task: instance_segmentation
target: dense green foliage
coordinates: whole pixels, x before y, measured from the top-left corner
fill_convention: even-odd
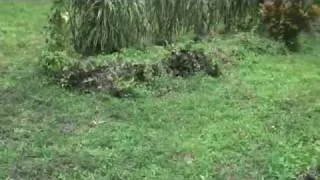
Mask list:
[[[89,1],[85,0],[81,1],[77,0],[73,0],[69,1],[65,1],[68,7],[70,25],[70,29],[72,36],[72,40],[75,50],[81,54],[88,55],[104,52],[111,52],[116,51],[140,41],[147,32],[148,26],[146,18],[145,20],[146,15],[145,2],[140,0],[133,0],[129,1],[125,0],[114,1],[104,0]]]
[[[310,21],[316,17],[320,17],[320,11],[317,6],[312,6],[304,4],[302,0],[297,0],[293,1],[267,1],[261,6],[260,13],[262,17],[262,22],[267,25],[267,29],[271,37],[275,38],[277,40],[282,40],[286,43],[287,47],[291,50],[297,51],[299,46],[298,39],[299,34],[304,30],[308,28]]]
[[[145,1],[137,0],[132,1],[122,0],[118,1],[100,0],[89,1],[85,0],[80,1],[76,0],[67,1],[65,0],[53,0],[52,15],[50,19],[50,25],[56,27],[51,29],[50,34],[55,34],[56,38],[60,38],[60,42],[69,43],[68,48],[72,47],[74,51],[83,55],[94,55],[104,53],[110,53],[121,50],[123,48],[144,44],[152,42],[156,44],[162,45],[173,42],[183,35],[190,33],[194,33],[200,38],[214,32],[220,25],[224,25],[224,32],[228,32],[234,29],[249,31],[257,24],[259,20],[258,16],[259,0],[251,0],[237,1],[233,0],[221,1],[207,1],[203,0],[197,1],[189,0],[185,1],[179,0],[162,0],[164,1],[152,0]],[[297,36],[301,30],[306,28],[308,23],[304,13],[300,13],[307,4],[299,5],[300,1],[295,4],[290,2],[283,2],[277,5],[271,1],[266,1],[261,10],[263,20],[269,31],[272,36],[278,38],[284,38],[287,44],[294,42],[297,44]],[[59,44],[53,44],[52,50]],[[53,43],[58,43],[58,40],[54,40]]]
[[[155,0],[135,0],[131,1],[125,0],[116,1],[100,0],[89,1],[85,0],[80,1],[75,0],[64,1],[65,8],[61,8],[62,13],[68,12],[69,31],[75,51],[84,55],[89,55],[103,53],[108,53],[120,50],[122,48],[148,41],[166,41],[171,42],[178,38],[182,33],[193,32],[197,34],[203,35],[207,34],[215,28],[219,24],[223,23],[228,31],[237,24],[242,24],[249,19],[256,17],[258,8],[258,1],[254,0],[235,1],[231,0],[223,1],[209,1],[201,0],[197,1],[189,0],[161,0],[163,1]],[[63,0],[58,0],[53,2],[60,5]]]

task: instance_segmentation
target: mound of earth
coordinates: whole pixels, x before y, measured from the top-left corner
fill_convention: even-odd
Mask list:
[[[152,64],[127,62],[121,61],[111,62],[106,65],[95,67],[89,70],[81,68],[73,68],[63,72],[59,79],[60,83],[65,87],[77,89],[86,92],[104,92],[116,97],[125,97],[133,93],[132,88],[136,83],[142,83],[152,81],[153,78],[159,76],[168,75],[174,77],[187,77],[197,72],[203,71],[209,75],[215,77],[219,76],[219,70],[217,65],[212,63],[206,55],[201,52],[183,49],[178,51],[173,51],[169,57],[159,62]]]

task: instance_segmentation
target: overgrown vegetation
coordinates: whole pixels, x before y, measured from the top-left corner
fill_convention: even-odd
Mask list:
[[[289,53],[281,43],[252,32],[208,36],[201,41],[193,42],[190,36],[176,39],[175,43],[164,47],[151,45],[125,48],[116,53],[87,56],[75,51],[72,41],[72,35],[64,36],[71,31],[60,31],[61,36],[52,36],[50,29],[44,37],[41,33],[46,22],[46,15],[53,17],[50,11],[51,1],[42,0],[18,1],[10,2],[0,0],[0,148],[0,179],[130,179],[134,180],[147,179],[287,179],[315,179],[319,176],[320,152],[319,130],[320,126],[319,99],[320,85],[319,38],[301,33],[300,41],[303,45],[300,53]],[[79,93],[58,87],[39,71],[38,58],[42,51],[41,64],[44,71],[61,85],[69,85],[79,90],[91,91],[93,93]],[[68,22],[68,17],[62,9],[61,21]],[[218,73],[220,78],[213,78],[207,75],[211,72],[213,77]],[[49,46],[43,48],[46,38]],[[54,39],[71,38],[55,42]],[[114,98],[113,96],[134,98]],[[238,27],[232,22],[233,29]],[[58,27],[54,25],[47,28]]]
[[[124,0],[115,1],[103,0],[96,0],[92,1],[82,0],[83,1],[75,0],[70,1],[65,1],[69,15],[70,29],[72,36],[72,43],[76,51],[77,52],[84,55],[90,55],[102,53],[108,53],[120,50],[120,49],[139,42],[148,32],[148,23],[146,17],[146,13],[145,2],[140,0],[134,0],[130,1]]]
[[[60,82],[69,82],[64,77],[61,81],[61,76],[65,77],[64,72],[74,70],[81,64],[88,64],[86,56],[109,53],[118,52],[122,49],[136,45],[140,46],[150,40],[155,44],[162,45],[174,42],[178,37],[189,32],[195,33],[199,40],[211,33],[219,23],[224,24],[225,32],[229,32],[233,28],[239,28],[246,31],[252,29],[257,20],[259,1],[198,1],[195,3],[192,1],[171,1],[167,0],[163,1],[142,1],[138,0],[129,2],[124,0],[120,1],[97,0],[93,1],[73,1],[55,0],[51,9],[52,14],[49,20],[47,46],[42,53],[41,60],[42,65],[47,73],[53,75]],[[318,16],[318,11],[317,6],[312,6],[306,11],[302,11],[304,4],[300,1],[266,1],[261,8],[261,14],[264,22],[267,26],[270,35],[274,38],[283,40],[287,46],[293,51],[298,44],[298,35],[309,24],[309,19]],[[187,61],[176,61],[178,67],[193,68],[192,61],[197,62],[199,57],[190,55]],[[256,51],[263,51],[267,49],[266,47],[259,50],[256,45],[245,44],[251,46],[251,50]],[[242,56],[240,51],[235,51],[230,55]],[[184,67],[186,62],[190,67]]]
[[[101,0],[91,1],[72,1],[56,0],[53,2],[52,13],[49,23],[47,43],[47,47],[42,54],[41,58],[41,62],[46,72],[52,76],[60,82],[69,82],[70,74],[76,74],[80,76],[80,71],[87,71],[86,68],[80,68],[83,64],[92,66],[91,60],[88,64],[85,56],[98,54],[111,53],[136,44],[140,44],[145,40],[151,39],[152,42],[163,44],[173,42],[178,36],[192,31],[201,37],[207,35],[217,25],[212,22],[222,22],[225,26],[225,31],[230,31],[232,27],[236,27],[240,23],[244,23],[248,17],[252,19],[257,13],[258,1],[197,1],[197,3],[190,1],[130,1],[130,3],[126,1],[105,1]],[[202,55],[198,56],[193,52],[185,55],[178,60],[174,59],[175,66],[168,66],[168,69],[173,68],[183,68],[187,71],[197,71],[194,69],[205,69],[206,72],[212,71],[211,75],[215,73],[211,68],[207,62],[201,62],[201,67],[197,64]],[[79,71],[76,69],[80,67],[79,72],[70,73],[70,71]],[[65,72],[69,73],[66,77]]]
[[[75,89],[79,89],[86,92],[95,92],[99,91],[113,95],[117,97],[124,97],[131,93],[133,88],[139,83],[145,83],[150,85],[155,78],[164,76],[169,77],[187,77],[201,71],[213,77],[218,77],[220,74],[217,62],[213,62],[205,53],[185,49],[178,51],[174,50],[169,57],[161,60],[150,63],[143,62],[125,61],[122,59],[117,58],[111,61],[109,56],[101,56],[100,59],[102,63],[97,65],[97,59],[89,59],[81,60],[73,59],[62,52],[43,54],[43,61],[48,63],[43,66],[45,70],[53,79],[55,81],[63,87]]]
[[[224,1],[196,1],[190,0],[186,1],[178,0],[174,1],[168,0],[159,1],[157,0],[145,1],[138,0],[130,1],[122,0],[118,1],[100,0],[89,1],[85,0],[77,1],[54,0],[54,5],[53,14],[57,14],[57,6],[61,15],[68,13],[68,24],[66,36],[71,36],[71,44],[76,52],[85,55],[93,55],[101,53],[109,53],[117,51],[123,48],[137,44],[146,43],[147,41],[159,44],[171,43],[184,33],[193,32],[199,35],[207,35],[215,28],[218,23],[225,24],[225,28],[228,32],[236,24],[245,22],[246,19],[256,17],[258,4],[256,0],[234,1],[230,0]],[[59,26],[60,20],[50,23],[55,23]]]
[[[219,69],[217,64],[213,65],[213,64],[204,53],[195,51],[191,51],[184,49],[181,50],[172,52],[172,54],[164,63],[167,70],[169,70],[169,73],[173,75],[174,76],[187,77],[194,74],[194,73],[202,71],[213,77],[215,77],[219,76]]]
[[[260,12],[262,16],[262,21],[266,24],[268,32],[271,36],[277,40],[281,40],[285,42],[288,48],[293,51],[298,51],[299,47],[298,37],[301,32],[309,27],[310,21],[316,17],[320,17],[320,11],[318,6],[312,5],[310,9],[308,6],[305,10],[305,5],[303,0],[285,1],[280,0],[280,1],[275,0],[273,1],[266,1],[262,6]]]

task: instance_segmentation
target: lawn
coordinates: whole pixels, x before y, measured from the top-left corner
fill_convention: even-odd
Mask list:
[[[303,37],[303,52],[287,55],[254,55],[248,51],[245,59],[232,66],[222,66],[223,75],[216,79],[201,75],[197,75],[186,80],[175,81],[177,88],[161,97],[149,95],[134,98],[118,99],[100,93],[90,94],[82,94],[64,89],[47,82],[46,78],[39,70],[38,58],[44,44],[43,31],[50,5],[46,1],[14,2],[0,1],[0,160],[0,179],[82,179],[139,180],[143,179],[168,180],[258,179],[293,179],[298,175],[320,165],[320,41],[314,38]],[[129,50],[122,55],[131,58],[156,58],[162,52],[156,48],[144,52]],[[228,48],[232,37],[221,37],[216,40],[222,48]],[[211,46],[205,43],[198,46]]]

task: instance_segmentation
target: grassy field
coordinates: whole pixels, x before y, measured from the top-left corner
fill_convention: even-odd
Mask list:
[[[224,68],[224,74],[221,78],[215,79],[199,75],[186,80],[177,81],[178,89],[161,97],[148,96],[131,99],[118,99],[100,94],[89,94],[83,95],[62,89],[57,86],[46,83],[46,77],[39,73],[38,58],[44,41],[42,33],[49,7],[45,1],[16,2],[12,3],[1,1],[0,6],[0,153],[0,179],[83,179],[138,180],[145,179],[168,180],[257,179],[290,179],[303,172],[320,164],[320,50],[319,41],[310,38],[305,40],[303,53],[288,55],[267,55],[255,56],[248,52],[246,59],[237,65]],[[153,58],[158,56],[159,51],[141,52],[128,50],[124,55],[130,58]],[[232,38],[225,37],[218,40],[220,46],[227,49]]]

